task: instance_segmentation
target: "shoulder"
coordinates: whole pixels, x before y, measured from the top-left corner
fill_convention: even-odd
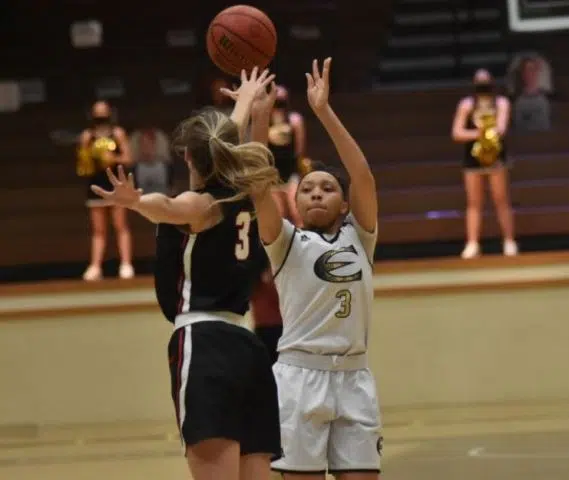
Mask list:
[[[90,129],[86,129],[82,131],[79,137],[79,142],[82,143],[86,143],[90,141],[93,135],[91,130]]]
[[[470,96],[468,96],[461,99],[458,104],[458,109],[463,111],[467,111],[471,110],[474,106],[474,99]]]
[[[509,107],[510,105],[510,100],[506,97],[501,95],[496,97],[496,105],[499,107]]]
[[[113,135],[118,139],[126,139],[127,137],[126,131],[121,127],[117,126],[114,126],[113,129]]]

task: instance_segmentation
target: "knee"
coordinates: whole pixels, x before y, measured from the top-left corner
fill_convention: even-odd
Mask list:
[[[128,224],[126,219],[126,215],[123,211],[123,213],[116,213],[113,217],[113,226],[116,232],[120,234],[121,233],[128,233]]]

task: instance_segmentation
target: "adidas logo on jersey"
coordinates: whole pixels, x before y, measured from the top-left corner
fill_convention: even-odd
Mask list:
[[[300,238],[301,242],[305,242],[310,240],[310,237],[308,235],[304,234],[302,234]]]

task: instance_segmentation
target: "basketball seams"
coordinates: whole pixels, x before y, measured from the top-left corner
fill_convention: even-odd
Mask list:
[[[216,25],[211,25],[210,32],[209,36],[211,37],[212,45],[216,53],[228,64],[232,67],[234,67],[232,72],[231,70],[226,68],[222,70],[227,70],[226,73],[239,76],[242,69],[242,67],[239,63],[235,63],[235,61],[233,61],[233,57],[229,57],[225,55],[225,51],[223,49],[219,48],[219,44],[215,40],[213,32],[213,27]]]
[[[245,12],[235,12],[231,11],[233,12],[228,12],[220,16],[222,17],[226,15],[231,15],[242,16],[247,17],[256,21],[262,25],[270,34],[275,42],[277,41],[276,29],[272,23],[270,24],[271,28],[260,18],[256,16],[249,14]]]
[[[245,38],[239,34],[233,31],[228,29],[227,26],[221,23],[213,23],[210,28],[213,29],[213,27],[217,26],[221,28],[230,34],[234,36],[247,45],[253,50],[264,57],[270,60],[272,59],[272,56],[267,54],[252,44]]]
[[[219,44],[215,40],[213,29],[214,25],[213,24],[210,28],[209,36],[211,37],[212,44],[215,49],[216,52],[220,54],[221,57],[225,60],[231,65],[235,67],[239,67],[239,64],[234,62],[232,58],[225,55],[223,54],[225,53],[223,49],[219,48]]]
[[[243,68],[250,70],[255,64],[264,69],[272,61],[276,53],[277,33],[272,21],[264,12],[253,7],[242,5],[238,5],[228,8],[218,14],[210,23],[207,35],[207,49],[211,58],[218,67],[232,75],[237,75]]]

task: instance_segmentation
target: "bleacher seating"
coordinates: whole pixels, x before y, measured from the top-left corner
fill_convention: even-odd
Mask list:
[[[78,52],[69,47],[68,31],[28,45],[22,42],[30,33],[49,30],[41,21],[49,12],[44,8],[30,16],[30,26],[3,33],[16,41],[0,53],[0,60],[15,79],[40,77],[46,81],[47,103],[24,105],[20,112],[0,115],[0,155],[3,171],[0,180],[0,213],[4,229],[0,265],[8,266],[32,263],[86,262],[89,248],[88,219],[83,203],[86,186],[75,175],[74,145],[53,142],[54,131],[77,132],[85,126],[88,104],[94,97],[94,86],[99,78],[121,77],[126,95],[112,102],[118,107],[120,123],[129,131],[152,124],[168,131],[195,106],[193,92],[165,97],[160,88],[161,78],[185,78],[195,84],[208,62],[201,43],[206,20],[228,2],[205,2],[210,16],[182,18],[181,14],[190,7],[177,0],[165,2],[140,16],[141,3],[120,2],[112,10],[106,2],[91,12],[95,18],[110,18],[106,25],[108,35],[104,49]],[[381,243],[420,242],[463,239],[464,231],[462,213],[464,201],[460,168],[461,148],[450,141],[450,124],[457,100],[468,90],[454,88],[417,92],[389,91],[374,93],[360,92],[389,17],[391,2],[364,1],[356,7],[346,0],[317,4],[303,0],[280,2],[273,0],[267,8],[279,27],[280,43],[276,66],[280,80],[293,86],[292,105],[306,114],[310,157],[338,162],[332,146],[304,103],[303,73],[314,55],[334,54],[334,105],[362,146],[374,168],[380,189]],[[516,210],[517,229],[520,235],[560,234],[569,232],[569,138],[564,127],[569,120],[569,105],[561,101],[553,105],[555,129],[543,135],[510,136],[507,143],[516,163],[512,173],[512,196]],[[154,248],[154,228],[136,215],[130,215],[137,257],[151,256]],[[286,24],[294,17],[304,26],[319,25],[326,33],[324,38],[310,40],[310,47],[297,38],[288,38]],[[195,28],[200,42],[194,46],[173,49],[166,47],[166,31],[171,28]],[[90,2],[69,2],[69,10],[52,25],[64,30],[77,15],[88,19]],[[485,222],[485,236],[496,236],[496,221]],[[142,22],[134,30],[120,26],[134,20]],[[16,9],[24,12],[30,2],[22,1]],[[114,250],[113,242],[108,242],[111,255]],[[354,19],[347,28],[346,18]]]

